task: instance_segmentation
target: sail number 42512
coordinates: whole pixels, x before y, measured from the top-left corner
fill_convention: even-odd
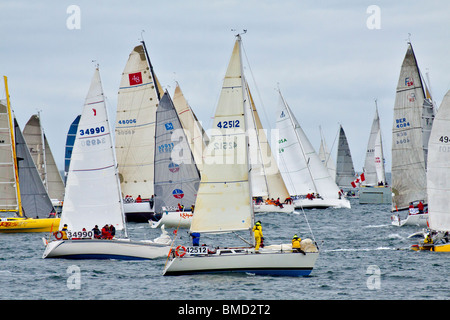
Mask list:
[[[217,125],[217,127],[222,128],[233,128],[240,127],[240,121],[238,120],[231,120],[229,121],[219,121]]]

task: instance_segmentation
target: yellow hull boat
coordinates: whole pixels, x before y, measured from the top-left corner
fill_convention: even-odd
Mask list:
[[[412,250],[417,251],[425,251],[444,252],[450,252],[450,243],[446,243],[448,244],[436,244],[438,245],[431,244],[427,244],[413,245],[411,248]]]
[[[55,231],[59,229],[60,218],[44,218],[40,219],[28,218],[2,218],[0,222],[0,233],[6,233],[39,232],[48,232]]]

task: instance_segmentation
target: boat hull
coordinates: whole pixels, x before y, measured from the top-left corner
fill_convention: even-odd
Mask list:
[[[436,245],[430,244],[421,244],[417,245],[413,245],[411,248],[412,250],[417,251],[424,251],[443,252],[450,252],[450,244],[440,244]]]
[[[273,205],[261,204],[259,205],[255,205],[253,206],[255,214],[256,213],[291,213],[295,211],[294,205],[283,204],[283,208]]]
[[[359,204],[392,204],[392,192],[390,187],[378,186],[373,187],[359,187]]]
[[[59,228],[60,218],[45,218],[41,219],[27,218],[3,218],[0,222],[0,233],[16,233],[39,232],[50,232]]]
[[[76,240],[59,240],[48,242],[44,251],[43,258],[85,259],[109,259],[132,260],[140,260],[153,259],[167,257],[171,245],[159,243],[143,241],[134,241],[115,239],[111,240],[91,239],[78,239]]]
[[[164,212],[161,217],[158,221],[149,220],[150,226],[153,228],[157,228],[163,226],[170,228],[189,228],[191,224],[193,213],[191,212]]]
[[[311,199],[300,199],[294,200],[293,204],[295,209],[315,209],[313,208],[320,209],[324,208],[323,209],[331,207],[336,208],[346,208],[350,209],[351,207],[350,203],[348,199],[326,199],[316,198],[309,200]]]
[[[304,254],[295,252],[291,250],[284,251],[259,249],[260,253],[255,253],[253,248],[236,248],[232,249],[220,249],[215,254],[176,257],[169,261],[164,270],[162,275],[179,275],[205,273],[227,273],[231,272],[246,273],[261,275],[288,276],[306,276],[310,274],[320,253],[318,252],[308,252]]]
[[[135,202],[133,203],[125,203],[123,204],[125,216],[127,222],[133,222],[146,223],[154,216],[154,212],[152,208],[150,207],[150,203],[148,202],[141,202],[139,203]]]
[[[402,227],[400,226],[410,225],[423,227],[427,227],[428,215],[428,213],[420,213],[414,214],[408,213],[408,215],[406,219],[401,219],[398,213],[395,214],[391,216],[391,221],[392,225]]]

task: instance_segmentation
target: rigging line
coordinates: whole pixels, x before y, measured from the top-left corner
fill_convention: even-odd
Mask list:
[[[256,83],[256,80],[253,74],[252,68],[251,67],[246,53],[245,48],[242,42],[241,41],[242,48],[244,53],[248,68],[250,72],[253,82],[255,86],[256,91],[258,95],[259,100],[262,107],[266,123],[271,123],[268,121],[269,117],[267,115],[265,106],[264,105],[259,89]]]

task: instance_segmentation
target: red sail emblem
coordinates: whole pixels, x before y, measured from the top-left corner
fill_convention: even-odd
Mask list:
[[[137,85],[142,83],[142,77],[141,72],[139,72],[135,73],[129,74],[129,79],[130,85]]]

